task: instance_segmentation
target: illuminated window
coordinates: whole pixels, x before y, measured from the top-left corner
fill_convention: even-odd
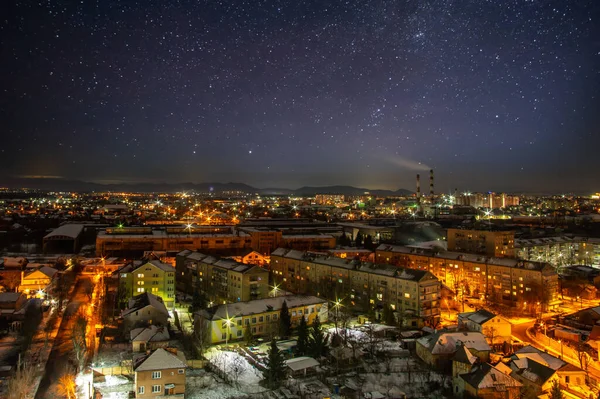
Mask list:
[[[406,293],[404,294],[405,298],[410,298],[410,293]]]

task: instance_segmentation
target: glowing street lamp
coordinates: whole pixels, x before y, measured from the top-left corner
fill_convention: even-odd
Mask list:
[[[275,285],[271,287],[273,288],[271,292],[273,293],[273,297],[277,297],[278,295],[277,296],[279,289],[279,285]]]

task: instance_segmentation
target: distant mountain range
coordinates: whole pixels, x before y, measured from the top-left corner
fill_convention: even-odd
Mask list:
[[[98,192],[113,191],[118,192],[122,191],[135,192],[180,192],[184,191],[211,192],[218,194],[229,191],[239,191],[247,193],[256,193],[264,195],[293,195],[304,196],[318,194],[362,195],[366,193],[381,196],[402,196],[414,194],[411,190],[401,189],[394,191],[377,189],[373,190],[349,186],[342,186],[302,187],[296,190],[280,188],[256,188],[243,183],[135,183],[127,183],[105,184],[58,178],[36,178],[10,177],[8,178],[0,178],[0,187],[37,189],[47,191],[70,191],[89,192],[94,191]]]

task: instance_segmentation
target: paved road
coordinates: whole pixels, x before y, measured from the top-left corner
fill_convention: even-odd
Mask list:
[[[580,368],[580,363],[578,359],[577,352],[565,344],[561,350],[560,346],[555,343],[552,345],[548,345],[552,342],[541,331],[531,338],[526,335],[526,330],[532,327],[535,321],[525,323],[512,326],[512,335],[524,342],[528,342],[538,349],[545,351],[554,356],[559,358],[563,357],[563,360]],[[588,370],[590,377],[594,378],[595,380],[600,381],[600,366],[598,362],[594,362],[589,365]],[[549,318],[545,318],[547,321]]]
[[[90,302],[85,292],[85,288],[93,282],[88,278],[78,278],[76,285],[70,301],[65,311],[64,316],[55,340],[54,345],[49,357],[46,369],[35,398],[38,399],[55,398],[59,396],[56,391],[58,380],[65,372],[75,372],[75,359],[73,353],[73,345],[71,339],[71,331],[74,323],[75,317],[80,307]]]

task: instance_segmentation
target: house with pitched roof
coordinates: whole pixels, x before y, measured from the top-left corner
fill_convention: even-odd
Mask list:
[[[449,369],[453,358],[458,350],[463,346],[469,349],[470,353],[482,362],[488,362],[491,349],[484,335],[478,332],[438,332],[421,338],[416,341],[416,355],[428,364],[439,369]]]
[[[24,293],[29,297],[37,297],[41,298],[52,292],[54,285],[58,276],[58,270],[47,266],[43,266],[27,274],[25,272],[21,272],[21,282],[17,290]]]
[[[134,380],[135,398],[144,399],[149,398],[155,399],[167,397],[174,399],[183,399],[185,395],[186,374],[187,362],[183,353],[171,348],[166,349],[160,348],[149,354],[134,359]]]
[[[169,332],[166,326],[158,326],[153,325],[146,327],[136,328],[130,331],[130,338],[132,345],[133,352],[144,352],[147,350],[154,350],[158,348],[164,348],[168,346],[170,338]]]
[[[559,380],[557,372],[538,358],[532,357],[517,357],[510,362],[509,366],[512,371],[509,375],[520,382],[523,386],[522,394],[524,398],[535,398],[544,393],[550,391],[555,380]]]
[[[455,397],[474,397],[486,399],[516,399],[521,397],[521,389],[523,385],[518,381],[488,363],[484,363],[474,367],[472,371],[468,373],[459,375],[456,385],[454,387],[454,393]]]
[[[168,325],[169,313],[162,299],[155,295],[148,293],[144,293],[133,297],[129,300],[128,307],[122,312],[121,316],[123,320],[125,331],[130,331],[133,327],[140,326],[147,326],[151,325],[164,326]]]
[[[513,354],[509,366],[513,369],[517,366],[523,363],[523,359],[528,359],[534,361],[555,371],[556,377],[562,387],[568,388],[573,385],[585,388],[587,379],[585,371],[577,366],[570,364],[544,351],[542,351],[530,345],[522,348]],[[538,389],[547,389],[549,384],[544,384]],[[535,370],[536,365],[533,366]]]
[[[458,327],[465,330],[483,333],[486,337],[491,345],[497,344],[501,344],[505,342],[511,342],[512,326],[508,320],[484,309],[480,309],[480,310],[473,312],[458,313]]]
[[[452,368],[453,386],[457,386],[459,376],[462,374],[466,374],[471,372],[475,365],[479,363],[479,358],[473,355],[467,347],[462,343],[455,353],[452,359]]]

